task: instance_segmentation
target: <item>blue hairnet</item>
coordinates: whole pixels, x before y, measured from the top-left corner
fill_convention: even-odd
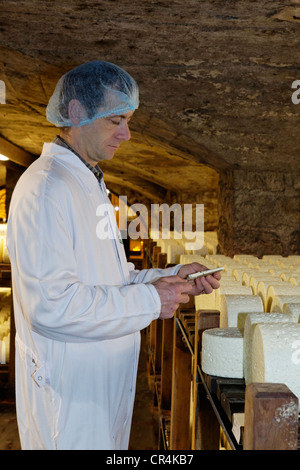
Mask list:
[[[58,127],[81,126],[89,123],[99,118],[111,115],[121,115],[138,108],[139,102],[139,96],[138,87],[135,81],[126,71],[111,63],[103,61],[92,61],[81,65],[68,72],[59,79],[54,92],[49,101],[46,111],[47,120]],[[69,104],[71,100],[75,100],[80,103],[80,115],[75,125],[69,114]]]

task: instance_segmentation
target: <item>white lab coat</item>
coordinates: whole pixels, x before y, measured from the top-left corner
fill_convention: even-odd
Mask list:
[[[176,274],[178,267],[161,270],[130,271],[121,241],[110,238],[100,239],[97,230],[98,223],[103,220],[96,213],[101,204],[110,205],[104,183],[100,185],[90,170],[69,150],[53,143],[44,145],[42,155],[26,170],[17,183],[11,201],[7,233],[7,242],[12,268],[13,292],[16,329],[16,393],[17,415],[22,449],[127,449],[131,425],[140,342],[140,331],[160,314],[160,300],[156,290],[150,282],[164,275]],[[113,223],[106,211],[106,222]]]

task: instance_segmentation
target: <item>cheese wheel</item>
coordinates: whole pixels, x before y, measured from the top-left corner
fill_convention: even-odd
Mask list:
[[[10,333],[10,323],[7,319],[3,324],[0,325],[0,338],[1,340]]]
[[[6,244],[3,247],[3,258],[2,262],[5,264],[9,264],[10,262],[10,260]]]
[[[216,290],[215,290],[210,294],[203,294],[196,296],[195,297],[195,306],[196,310],[201,309],[211,309],[213,310],[218,309],[217,300],[220,288]],[[222,288],[227,287],[231,289],[234,286],[239,289],[240,285],[240,284],[229,276],[224,275],[223,271],[222,274],[221,282]]]
[[[192,254],[196,255],[200,255],[204,256],[209,253],[208,247],[204,244],[201,248],[198,248],[198,244],[201,244],[201,242],[199,243],[195,240],[191,239],[190,241],[186,241],[184,245],[186,251],[187,251]]]
[[[167,263],[172,264],[179,264],[180,255],[184,253],[184,248],[182,245],[176,244],[169,244],[167,248]]]
[[[210,310],[214,310],[216,309],[215,304],[215,289],[212,293],[208,294],[203,294],[195,296],[195,309],[196,311],[200,309]]]
[[[252,368],[253,374],[252,376],[253,382],[264,383],[284,383],[298,398],[300,411],[300,323],[287,322],[289,323],[269,323],[257,324],[254,329],[252,344]]]
[[[7,310],[4,309],[0,311],[0,324],[2,324],[7,321],[9,317],[9,313],[11,313]]]
[[[250,286],[243,286],[241,283],[237,282],[233,282],[235,281],[226,284],[221,281],[219,289],[216,290],[216,306],[218,309],[218,302],[220,302],[223,295],[251,295],[253,294],[252,290]]]
[[[236,280],[237,281],[240,283],[242,283],[242,277],[244,270],[242,267],[234,267],[236,268],[232,269],[232,275]]]
[[[263,312],[263,304],[261,299],[259,296],[251,295],[222,295],[220,301],[219,305],[220,315],[220,328],[234,327],[238,327],[242,329],[244,326],[245,319],[248,312]]]
[[[256,256],[248,254],[238,254],[233,256],[233,259],[241,264],[245,264],[251,261],[258,261],[258,259]]]
[[[208,259],[214,266],[219,267],[224,266],[224,264],[229,263],[232,261],[228,256],[224,255],[219,255],[215,254],[217,255],[206,255],[206,259]]]
[[[156,245],[161,247],[161,252],[163,253],[167,253],[168,246],[175,245],[179,245],[177,241],[178,240],[170,239],[161,239],[158,244]]]
[[[253,335],[255,326],[260,323],[271,323],[292,322],[293,318],[291,314],[275,313],[249,313],[246,318],[245,322],[244,331],[244,352],[243,357],[244,369],[244,373],[245,381],[246,385],[253,382],[253,374],[252,351]]]
[[[0,262],[3,263],[3,248],[5,244],[4,238],[2,236],[0,239]]]
[[[0,364],[5,364],[6,362],[6,345],[4,341],[2,340],[0,340]]]
[[[261,269],[262,271],[267,270],[270,268],[270,264],[262,260],[255,260],[257,261],[252,261],[247,264],[248,268],[254,269],[254,270],[258,271]]]
[[[286,283],[282,281],[282,284],[278,284],[274,285],[268,287],[267,291],[266,306],[266,311],[269,311],[271,307],[273,299],[277,296],[284,295],[289,295],[293,296],[296,295],[300,295],[300,287],[291,286],[289,283]]]
[[[212,328],[204,331],[202,335],[202,344],[201,363],[202,369],[206,374],[223,377],[239,378],[243,378],[243,337],[241,331],[237,328]]]
[[[7,363],[9,362],[10,354],[10,333],[8,333],[8,335],[3,338],[3,342],[5,346],[5,362]]]
[[[283,305],[286,303],[296,303],[300,302],[300,295],[281,295],[279,296],[275,296],[273,300],[272,301],[269,311],[272,313],[279,312],[283,312]]]
[[[294,262],[295,264],[300,263],[300,255],[290,255],[286,258],[290,261]]]
[[[279,284],[280,285],[285,284],[279,279],[274,279],[270,280],[266,280],[258,282],[256,291],[256,295],[259,295],[262,299],[265,311],[269,311],[267,308],[267,296],[268,288],[275,285]]]
[[[292,285],[296,286],[300,286],[300,274],[298,275],[299,274],[292,276],[287,279]]]
[[[207,261],[205,257],[200,255],[194,254],[181,254],[179,260],[179,264],[188,264],[193,262],[197,262],[205,266],[209,267],[207,263]],[[212,268],[213,266],[211,265],[210,267]]]
[[[282,259],[283,261],[283,259],[282,255],[264,255],[262,258],[262,260],[266,261],[271,264],[275,264],[278,259],[281,261]]]
[[[291,277],[299,275],[296,270],[291,271],[290,269],[286,270],[280,270],[280,272],[278,271],[275,272],[276,276],[279,276],[282,281],[288,282]]]
[[[238,281],[231,275],[224,272],[222,272],[221,275],[222,275],[221,280],[221,284],[222,288],[224,286],[228,287],[233,286],[241,286],[241,283]]]
[[[300,323],[300,297],[299,299],[299,303],[285,303],[283,306],[282,310],[284,314],[287,314],[293,317],[293,321],[297,323]]]
[[[224,263],[224,270],[223,274],[227,274],[227,275],[232,277],[233,279],[233,275],[232,272],[235,268],[236,270],[236,263],[230,263],[226,262],[228,263]]]
[[[253,293],[258,296],[257,289],[259,282],[264,282],[264,283],[268,282],[272,283],[276,282],[276,278],[270,273],[265,273],[257,272],[250,277],[249,282],[250,287],[252,287]]]
[[[283,269],[288,269],[293,270],[295,267],[295,265],[288,262],[279,262],[277,261],[278,266]]]
[[[242,274],[241,279],[242,285],[250,286],[250,280],[253,275],[253,270],[248,270],[250,271],[244,271]]]

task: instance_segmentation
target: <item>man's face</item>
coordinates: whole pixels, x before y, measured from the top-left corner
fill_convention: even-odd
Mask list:
[[[80,155],[89,163],[94,167],[100,160],[109,160],[113,158],[115,152],[119,147],[122,141],[128,141],[131,137],[128,125],[134,111],[129,112],[121,115],[112,115],[107,117],[96,119],[91,123],[77,128],[77,142]]]

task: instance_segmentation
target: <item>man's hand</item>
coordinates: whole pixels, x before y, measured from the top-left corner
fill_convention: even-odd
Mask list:
[[[192,283],[185,280],[178,276],[169,276],[167,277],[163,277],[154,282],[153,283],[160,297],[161,303],[161,308],[160,319],[167,319],[173,317],[180,303],[189,303],[189,294],[192,294],[193,288]]]
[[[188,281],[188,282],[192,287],[191,295],[198,295],[203,293],[207,294],[212,293],[214,289],[218,289],[220,286],[221,272],[216,272],[216,273],[204,277],[200,277],[194,280]],[[190,274],[206,270],[209,268],[196,262],[182,266],[179,270],[177,275],[184,280]]]

